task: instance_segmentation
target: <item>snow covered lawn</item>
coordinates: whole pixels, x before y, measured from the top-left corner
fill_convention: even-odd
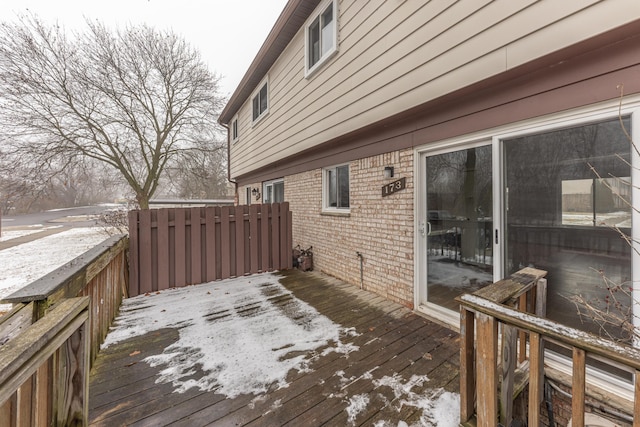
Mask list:
[[[70,261],[108,238],[103,228],[98,227],[82,227],[71,229],[57,234],[45,237],[0,251],[0,298],[5,297]],[[10,305],[0,305],[0,312],[8,310]],[[39,232],[43,229],[35,229]]]
[[[58,228],[62,226],[54,226],[44,227],[41,225],[36,225],[27,228],[13,229],[7,229],[3,227],[2,234],[0,237],[0,242],[5,242],[17,238],[37,233],[46,230],[53,228]]]

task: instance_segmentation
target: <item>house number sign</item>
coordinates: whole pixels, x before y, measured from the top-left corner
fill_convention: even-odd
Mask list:
[[[404,177],[400,179],[385,185],[382,188],[382,197],[388,196],[402,190],[406,188],[406,177]]]

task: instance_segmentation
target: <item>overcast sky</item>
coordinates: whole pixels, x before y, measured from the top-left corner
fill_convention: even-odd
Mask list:
[[[199,49],[204,60],[212,71],[221,76],[221,95],[230,96],[243,76],[287,2],[287,0],[88,0],[1,0],[0,5],[0,15],[4,21],[14,19],[18,14],[29,10],[48,22],[57,22],[69,29],[80,29],[84,24],[85,17],[99,20],[111,26],[144,23],[159,28],[171,29]]]

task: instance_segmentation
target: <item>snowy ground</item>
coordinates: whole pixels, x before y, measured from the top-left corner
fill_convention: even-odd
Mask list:
[[[2,233],[0,237],[0,242],[5,242],[17,238],[37,233],[46,230],[53,228],[58,228],[62,226],[51,226],[45,227],[40,224],[32,226],[15,229],[7,229],[3,228]]]
[[[108,237],[101,227],[72,228],[72,229],[53,235],[48,236],[0,251],[0,299],[7,296],[77,257],[104,240]],[[20,230],[3,230],[3,239],[16,238],[36,231],[42,231],[44,228],[31,228]],[[12,306],[0,303],[0,312],[7,311]]]

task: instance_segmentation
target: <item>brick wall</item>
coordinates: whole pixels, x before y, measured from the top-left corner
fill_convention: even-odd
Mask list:
[[[413,150],[407,149],[350,162],[350,214],[346,216],[322,214],[322,170],[318,169],[285,177],[285,200],[289,202],[293,216],[293,244],[305,248],[313,245],[314,268],[357,286],[361,286],[361,273],[358,252],[363,255],[362,286],[391,300],[413,308],[413,214]],[[406,176],[406,189],[382,198],[382,186]],[[394,179],[384,179],[383,171],[385,166],[394,166]]]

